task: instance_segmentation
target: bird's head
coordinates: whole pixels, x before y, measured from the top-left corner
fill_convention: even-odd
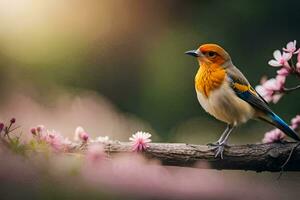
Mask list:
[[[208,65],[211,64],[215,64],[226,67],[225,66],[225,64],[231,62],[231,59],[229,55],[223,48],[218,45],[214,44],[203,44],[205,45],[201,45],[198,49],[185,52],[188,56],[189,55],[193,56],[197,58],[200,64],[200,65],[204,64]]]

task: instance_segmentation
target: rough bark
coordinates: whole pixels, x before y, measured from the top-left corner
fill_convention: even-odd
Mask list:
[[[195,165],[201,161],[207,162],[212,169],[235,170],[250,170],[259,172],[264,171],[281,171],[281,167],[287,160],[293,148],[295,148],[288,162],[284,167],[284,171],[300,171],[300,145],[296,148],[297,143],[288,143],[258,144],[236,145],[229,146],[225,148],[224,157],[223,159],[217,158],[214,157],[214,151],[209,147],[205,145],[197,145],[177,143],[150,143],[150,147],[145,150],[143,154],[148,157],[160,160],[164,165],[179,166],[199,167],[208,165]],[[121,153],[132,152],[131,144],[127,142],[114,142],[105,144],[105,150],[109,153]]]

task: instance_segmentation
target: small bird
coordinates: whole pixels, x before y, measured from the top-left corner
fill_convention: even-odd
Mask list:
[[[200,46],[197,50],[193,50],[185,52],[187,54],[196,57],[200,66],[195,78],[195,87],[198,100],[204,110],[213,116],[217,119],[226,123],[227,127],[217,142],[210,144],[215,149],[215,158],[219,155],[223,160],[223,151],[229,136],[233,129],[237,126],[248,121],[250,119],[258,119],[266,122],[276,127],[295,140],[300,141],[300,138],[295,131],[288,126],[282,119],[271,110],[267,103],[260,94],[256,92],[245,77],[240,71],[232,62],[230,55],[221,47],[215,44],[205,44]]]

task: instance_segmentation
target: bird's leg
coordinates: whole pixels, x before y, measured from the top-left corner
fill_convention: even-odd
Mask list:
[[[211,143],[206,144],[209,146],[219,146],[221,142],[222,142],[227,134],[227,133],[229,130],[231,125],[228,124],[226,128],[218,140],[218,141]]]
[[[223,133],[220,138],[217,142],[217,143],[213,149],[215,150],[215,158],[217,158],[220,154],[220,158],[223,159],[223,154],[225,146],[227,142],[228,138],[230,134],[234,128],[235,127],[229,124],[226,129]]]

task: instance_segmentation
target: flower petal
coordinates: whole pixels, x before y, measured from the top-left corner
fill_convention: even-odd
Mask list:
[[[286,61],[290,60],[292,56],[292,53],[288,53],[284,52],[282,56],[282,58]]]
[[[281,52],[279,50],[275,50],[273,53],[274,58],[278,61],[282,58]]]
[[[273,59],[268,62],[268,63],[270,66],[277,67],[282,66],[279,62]]]

